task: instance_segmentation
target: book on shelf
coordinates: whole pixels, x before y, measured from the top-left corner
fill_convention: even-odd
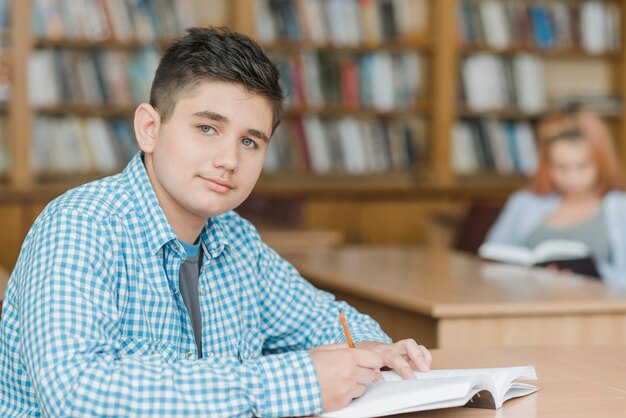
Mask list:
[[[451,156],[451,165],[455,174],[468,175],[477,172],[480,168],[480,162],[473,143],[472,133],[469,124],[458,121],[454,123],[452,130],[451,145],[452,149]]]
[[[452,147],[451,156],[452,166],[456,174],[468,175],[483,170],[495,170],[502,175],[515,174],[531,175],[535,172],[537,165],[537,153],[534,132],[530,122],[517,122],[503,121],[492,118],[479,118],[456,120],[452,130]]]
[[[83,120],[83,133],[82,138],[86,143],[90,160],[90,165],[96,172],[105,173],[112,172],[123,164],[123,160],[116,151],[116,146],[115,141],[111,136],[111,132],[106,123],[102,118],[91,117]]]
[[[397,109],[409,109],[414,105],[422,90],[424,72],[420,55],[412,50],[394,53],[385,52],[357,53],[345,53],[313,51],[304,51],[295,55],[269,54],[281,74],[281,81],[286,93],[286,107],[335,105],[339,107],[344,106],[351,109],[365,108],[383,111],[391,111]]]
[[[467,106],[471,109],[477,111],[504,108],[508,104],[507,89],[504,68],[501,60],[493,54],[485,53],[479,53],[466,57],[461,64],[461,70],[462,80]]]
[[[485,41],[488,46],[495,49],[503,49],[509,46],[511,42],[511,34],[509,30],[506,11],[506,6],[503,2],[495,0],[484,0],[478,4],[480,15],[484,30]]]
[[[158,64],[159,52],[153,47],[144,47],[131,54],[126,51],[103,49],[88,52],[63,49],[37,49],[30,55],[28,63],[28,84],[29,102],[35,106],[51,106],[63,104],[97,105],[112,104],[127,106],[147,100],[153,76]]]
[[[305,1],[285,0],[256,0],[254,4],[255,10],[254,16],[256,35],[261,42],[270,44],[280,40],[298,41],[305,40],[318,44],[328,44],[346,46],[365,44],[377,44],[387,40],[414,40],[426,32],[427,0],[309,0]]]
[[[575,273],[593,277],[600,277],[593,257],[587,245],[581,242],[569,240],[554,239],[545,241],[532,248],[516,245],[511,245],[499,243],[485,243],[480,246],[478,252],[479,256],[485,259],[510,264],[514,264],[529,267],[537,266],[542,267],[553,265],[560,269],[564,269],[569,270]]]
[[[160,39],[168,39],[182,34],[186,28],[199,25],[196,12],[207,6],[200,0],[155,0],[147,1],[125,0],[33,0],[33,32],[36,37],[48,39],[76,39],[96,41],[110,40],[151,42]]]
[[[580,2],[575,2],[564,0],[552,0],[548,2],[505,2],[494,0],[477,1],[473,0],[463,0],[458,3],[459,29],[459,36],[462,42],[469,45],[485,45],[494,49],[502,49],[512,46],[531,47],[546,51],[579,48],[591,54],[619,51],[621,47],[621,34],[620,5],[613,1],[591,0]]]
[[[468,108],[473,111],[481,112],[511,108],[530,114],[538,114],[547,108],[547,102],[544,75],[545,71],[543,61],[537,57],[530,54],[522,53],[509,57],[504,57],[489,53],[476,53],[465,58],[461,65],[461,72],[464,97]]]
[[[483,131],[488,141],[487,145],[491,150],[496,171],[500,174],[506,175],[513,174],[515,170],[513,162],[513,157],[516,149],[511,147],[510,148],[505,125],[493,118],[482,118],[477,120],[479,124],[483,125]]]
[[[419,163],[420,155],[424,153],[425,127],[422,119],[412,118],[403,118],[388,120],[372,118],[367,119],[347,117],[335,118],[322,118],[309,114],[302,118],[290,118],[284,121],[279,126],[268,149],[264,169],[266,173],[287,170],[310,171],[316,174],[327,174],[333,172],[343,172],[349,174],[360,174],[407,170]]]
[[[596,0],[582,2],[580,6],[580,21],[581,39],[582,47],[590,53],[595,54],[619,50],[620,46],[620,38],[614,34],[620,34],[620,28],[621,24],[619,19],[620,13],[619,6],[615,3]]]
[[[138,150],[130,123],[121,119],[106,120],[94,117],[84,118],[70,116],[68,117],[37,117],[34,122],[33,137],[30,159],[31,167],[35,173],[49,173],[57,175],[68,175],[84,173],[109,173],[125,165]]]
[[[328,141],[326,140],[326,136],[320,118],[312,116],[305,116],[303,119],[304,129],[306,133],[306,144],[310,158],[312,171],[318,173],[325,173],[331,171],[332,165],[332,159]]]
[[[517,54],[512,58],[513,74],[514,79],[513,82],[514,98],[510,102],[518,109],[523,112],[534,114],[542,112],[547,108],[546,86],[545,85],[544,75],[545,71],[543,61],[535,56],[523,53]]]
[[[531,381],[538,380],[534,366],[519,366],[498,368],[434,370],[427,372],[414,372],[416,380],[403,380],[396,372],[382,371],[384,382],[368,383],[365,393],[341,410],[322,414],[322,416],[332,418],[350,418],[382,416],[429,410],[464,406],[489,409],[499,409],[508,400],[529,395],[537,391],[537,386],[517,381],[522,380]]]

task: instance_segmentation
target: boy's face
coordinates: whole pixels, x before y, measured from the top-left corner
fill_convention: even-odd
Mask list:
[[[157,196],[169,221],[191,225],[204,224],[209,217],[215,216],[238,206],[248,197],[260,175],[268,142],[272,131],[273,114],[271,106],[265,98],[249,92],[239,85],[221,82],[203,82],[195,88],[191,94],[181,98],[177,103],[171,117],[164,123],[156,122],[154,128],[153,141],[145,141],[149,146],[139,143],[145,153],[144,162]]]

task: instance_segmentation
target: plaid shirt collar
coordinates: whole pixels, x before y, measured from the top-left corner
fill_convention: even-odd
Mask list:
[[[143,232],[146,238],[147,248],[151,254],[155,254],[165,245],[176,242],[178,238],[166,218],[151,184],[143,162],[143,153],[141,152],[133,157],[122,173],[122,178],[131,199],[135,207],[146,221],[143,225]],[[229,246],[229,241],[222,227],[219,216],[208,219],[200,235],[200,239],[206,252],[212,257],[216,257]]]

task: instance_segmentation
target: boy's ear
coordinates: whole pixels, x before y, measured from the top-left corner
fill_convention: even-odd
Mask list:
[[[145,153],[152,153],[157,139],[161,121],[160,116],[156,109],[147,103],[141,103],[135,111],[134,120],[134,128],[137,142],[141,150]]]

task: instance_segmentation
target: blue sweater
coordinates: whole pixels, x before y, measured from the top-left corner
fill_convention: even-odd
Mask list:
[[[487,234],[485,242],[527,246],[529,235],[544,223],[546,218],[558,208],[561,197],[555,194],[544,196],[525,191],[520,191],[515,193],[510,197],[498,218]],[[611,191],[602,198],[602,207],[607,224],[611,249],[609,262],[598,261],[598,270],[604,282],[626,286],[626,192]]]

